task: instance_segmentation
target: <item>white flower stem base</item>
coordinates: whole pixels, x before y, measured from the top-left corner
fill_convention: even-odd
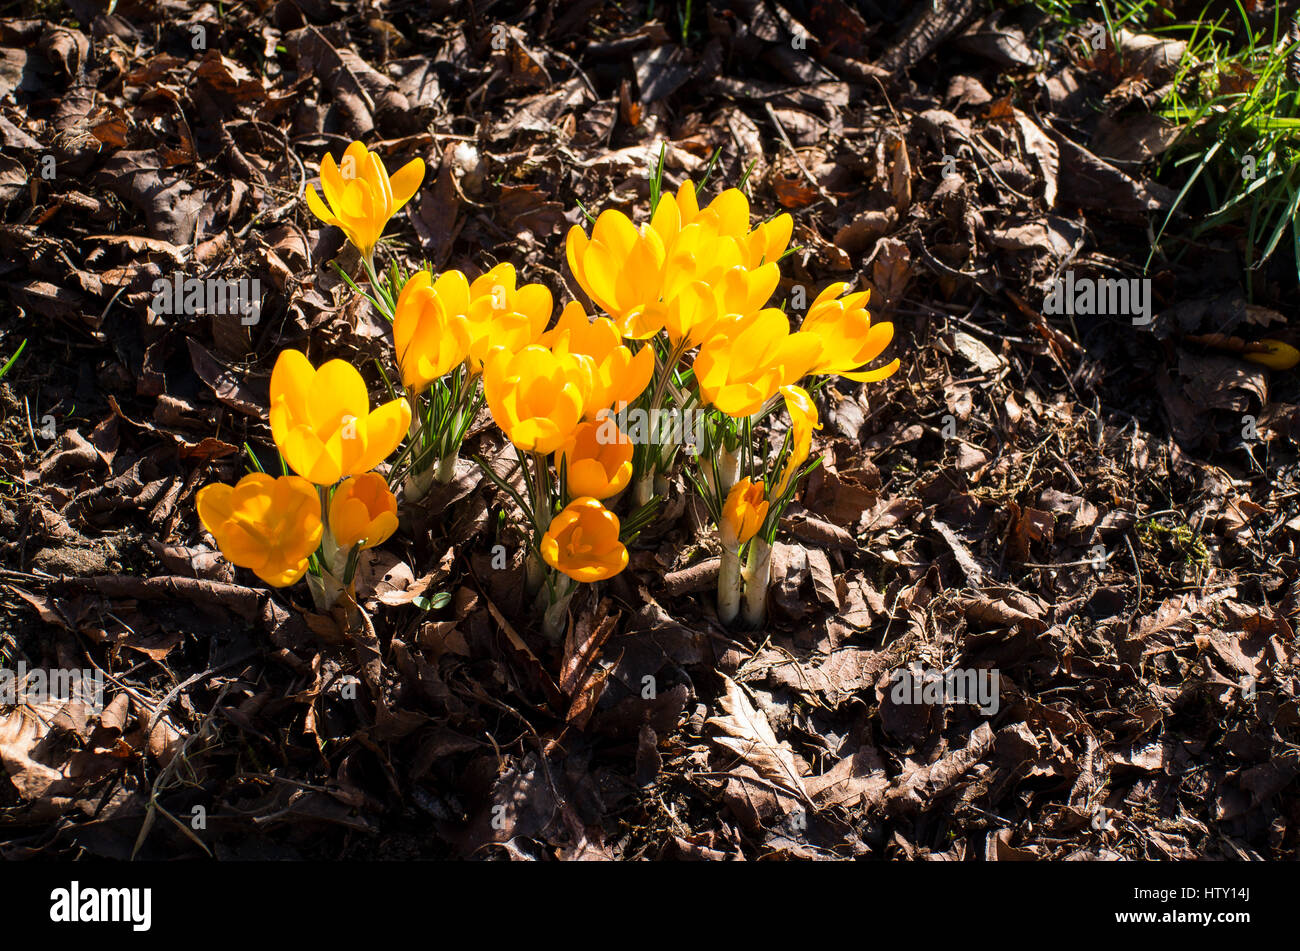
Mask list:
[[[734,450],[729,450],[724,447],[720,452],[718,468],[719,478],[719,484],[717,488],[718,498],[725,501],[727,495],[738,480],[740,456],[739,446]]]
[[[719,620],[725,625],[732,625],[739,614],[741,603],[741,567],[738,549],[723,548],[721,563],[718,579],[718,593],[717,608]]]
[[[554,598],[545,609],[543,617],[543,632],[552,642],[558,643],[564,638],[567,628],[568,609],[573,596],[578,588],[578,584],[566,576],[560,574],[555,583]]]
[[[345,589],[342,583],[332,574],[327,571],[318,576],[309,573],[305,576],[313,599],[313,603],[317,611],[322,614],[330,612],[342,597]]]
[[[744,623],[751,628],[760,628],[765,622],[766,601],[770,580],[772,547],[761,539],[755,538],[751,543],[744,571],[744,594],[742,616]]]
[[[446,484],[451,482],[455,475],[457,462],[459,457],[459,450],[455,450],[438,460],[432,476],[433,480],[440,484]]]
[[[655,486],[655,474],[651,470],[634,483],[634,505],[639,508],[649,503],[654,496]]]

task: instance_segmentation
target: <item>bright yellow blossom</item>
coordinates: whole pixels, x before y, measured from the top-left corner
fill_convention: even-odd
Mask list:
[[[820,338],[808,333],[790,333],[787,316],[780,309],[769,308],[747,317],[735,317],[719,322],[714,329],[714,335],[700,350],[693,365],[702,398],[722,412],[734,417],[749,416],[759,411],[767,400],[775,396],[781,386],[793,383],[805,375],[821,356],[822,346]]]
[[[250,473],[235,485],[215,484],[206,486],[197,493],[196,505],[201,523],[214,537],[224,557],[237,566],[250,569],[266,583],[276,587],[292,585],[307,571],[309,557],[319,546],[323,533],[318,492],[310,482],[297,476],[273,477],[263,473]]]
[[[638,397],[649,383],[654,371],[654,356],[650,346],[643,346],[635,355],[622,342],[622,337],[613,322],[607,316],[588,320],[581,304],[575,301],[566,305],[555,328],[543,334],[539,342],[557,352],[567,352],[591,358],[593,371],[592,388],[584,409],[584,417],[589,420],[595,419],[601,410],[610,409],[616,413]]]
[[[659,313],[646,309],[660,299],[665,250],[660,234],[652,227],[637,228],[622,212],[610,209],[597,218],[590,239],[579,225],[571,227],[566,240],[566,256],[572,273],[595,304],[611,316],[623,336],[638,339],[649,338],[661,328],[653,320]]]
[[[780,387],[791,422],[791,450],[780,478],[774,498],[779,499],[785,491],[790,481],[809,456],[811,448],[812,430],[822,428],[817,408],[807,391],[795,384]]]
[[[396,500],[383,476],[370,472],[347,479],[334,491],[329,508],[329,529],[338,547],[346,551],[361,541],[363,549],[373,548],[387,540],[398,527]]]
[[[753,538],[760,529],[768,513],[769,505],[762,480],[753,482],[747,477],[734,484],[725,501],[719,528],[720,540],[725,549],[733,551]]]
[[[292,470],[317,485],[332,485],[341,478],[374,470],[398,445],[408,430],[411,418],[410,404],[400,397],[371,411],[366,386],[359,372],[351,364],[335,358],[316,369],[302,352],[290,349],[281,353],[272,372],[270,420],[273,438]]]
[[[469,353],[470,341],[466,319],[462,314],[449,312],[438,289],[455,283],[455,279],[442,275],[436,283],[428,271],[419,271],[406,282],[398,297],[393,325],[396,355],[405,387],[419,392],[460,364]]]
[[[601,435],[607,431],[599,422],[584,422],[574,432],[562,449],[568,491],[573,497],[587,496],[602,500],[618,494],[630,482],[633,471],[632,463],[634,451],[632,443],[620,431],[619,438],[602,441]]]
[[[576,581],[593,582],[607,579],[619,573],[628,565],[628,551],[619,538],[620,524],[618,518],[597,500],[589,497],[576,499],[555,516],[540,542],[541,555],[546,563]]]
[[[876,359],[891,342],[894,330],[892,322],[872,324],[866,306],[870,291],[854,293],[837,300],[848,284],[841,282],[830,285],[820,293],[809,308],[800,331],[817,336],[823,343],[821,357],[809,372],[816,374],[833,374],[861,382],[872,382],[884,379],[893,374],[900,365],[898,358],[875,370],[861,370],[864,365]]]
[[[520,450],[550,453],[562,447],[580,423],[593,386],[592,360],[571,354],[554,352],[543,346],[530,344],[515,354],[502,347],[493,351],[485,367],[483,384],[486,399],[494,420]]]
[[[374,249],[387,223],[413,196],[423,180],[425,169],[423,159],[413,159],[390,177],[378,155],[367,150],[363,143],[354,140],[345,151],[341,163],[336,164],[332,156],[327,153],[320,166],[320,181],[325,197],[323,202],[313,185],[306,190],[306,200],[311,212],[327,224],[339,227],[367,260],[372,260]]]

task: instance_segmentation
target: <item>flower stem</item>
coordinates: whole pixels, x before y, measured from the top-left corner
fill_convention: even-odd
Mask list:
[[[459,455],[459,449],[453,449],[450,453],[439,459],[433,475],[433,480],[441,484],[446,484],[451,482],[455,475],[456,467]]]
[[[761,538],[756,537],[751,543],[744,571],[744,595],[742,616],[746,625],[752,628],[758,628],[764,625],[767,595],[770,582],[771,556],[772,546]]]
[[[566,632],[568,609],[573,596],[579,586],[566,576],[561,575],[554,586],[553,600],[548,605],[543,616],[543,630],[548,639],[556,643],[561,641]]]
[[[740,448],[739,444],[734,448],[729,448],[725,445],[721,448],[719,456],[719,483],[717,490],[719,499],[725,500],[727,495],[738,480],[740,457]]]
[[[654,469],[652,467],[638,479],[634,486],[634,505],[639,508],[649,503],[653,497],[656,478]]]
[[[533,596],[539,593],[545,580],[546,566],[538,553],[531,548],[525,557],[525,573],[524,580],[526,596]]]
[[[328,613],[337,603],[344,591],[343,585],[328,570],[318,576],[310,574],[305,575],[313,599],[313,603],[318,613]]]
[[[730,626],[739,614],[741,602],[741,567],[738,549],[723,548],[721,563],[718,579],[718,596],[717,607],[719,620],[725,625]]]

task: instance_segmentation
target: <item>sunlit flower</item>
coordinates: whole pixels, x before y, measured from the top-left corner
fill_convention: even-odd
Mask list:
[[[649,383],[654,371],[654,358],[652,348],[644,345],[635,355],[622,342],[622,337],[612,320],[606,317],[588,320],[581,304],[575,301],[566,305],[555,328],[543,334],[539,342],[557,352],[567,352],[591,358],[593,366],[592,388],[584,410],[585,419],[593,420],[602,409],[609,409],[618,412],[639,396]]]
[[[420,392],[462,362],[468,354],[470,346],[469,334],[464,315],[449,311],[443,301],[442,289],[457,282],[445,273],[435,282],[428,271],[418,271],[406,282],[397,299],[393,328],[396,355],[402,374],[403,386]]]
[[[572,226],[566,240],[566,256],[572,273],[595,304],[611,316],[623,336],[638,339],[648,338],[661,328],[653,321],[659,314],[647,307],[660,299],[665,250],[662,239],[654,227],[646,226],[639,229],[621,212],[611,209],[604,212],[597,218],[590,239],[579,225]]]
[[[273,477],[263,473],[250,473],[235,485],[215,484],[206,486],[197,493],[196,505],[201,523],[214,537],[224,557],[234,565],[250,569],[267,584],[277,587],[293,584],[307,571],[309,557],[319,546],[323,533],[318,492],[310,482],[297,476]]]
[[[383,476],[373,472],[348,478],[334,491],[329,508],[329,529],[339,547],[346,550],[362,541],[362,549],[373,548],[387,540],[398,527],[397,502]]]
[[[627,486],[631,479],[634,448],[630,440],[620,432],[615,439],[604,439],[605,435],[611,427],[595,422],[584,422],[576,429],[563,448],[561,454],[565,464],[567,489],[572,496],[581,497],[587,496],[602,500],[614,496]]]
[[[423,179],[426,168],[422,159],[413,159],[390,177],[378,155],[367,150],[363,143],[354,140],[345,151],[341,163],[336,164],[332,156],[327,153],[320,166],[320,181],[325,197],[323,202],[313,185],[306,190],[306,201],[311,211],[326,224],[340,227],[351,242],[367,260],[372,259],[374,249],[388,221],[415,194]]]
[[[541,555],[547,564],[578,582],[593,582],[607,579],[619,573],[627,566],[629,559],[627,549],[619,539],[620,525],[618,518],[594,498],[587,497],[574,500],[555,516],[540,542]]]
[[[751,315],[767,303],[779,281],[779,271],[775,261],[751,270],[746,265],[747,252],[738,238],[724,235],[716,230],[716,223],[710,219],[694,223],[683,229],[671,246],[664,265],[661,292],[662,306],[666,306],[688,287],[700,281],[714,291],[719,315]],[[666,317],[647,315],[649,325],[663,321]]]
[[[786,252],[793,232],[793,218],[787,213],[782,213],[768,221],[761,223],[745,238],[744,245],[747,257],[746,267],[755,268],[767,263],[777,263]]]
[[[705,209],[700,209],[693,182],[688,179],[681,184],[675,196],[667,193],[662,195],[650,222],[667,247],[682,230],[695,223],[708,223],[717,234],[737,238],[744,237],[749,232],[750,210],[748,199],[740,189],[732,188],[719,193]]]
[[[811,334],[790,332],[787,316],[779,309],[765,309],[748,317],[732,318],[719,322],[714,329],[714,335],[700,350],[694,362],[695,373],[701,396],[719,410],[734,417],[748,416],[758,412],[766,401],[776,395],[780,387],[795,382],[807,373],[821,355],[822,345],[820,338]]]
[[[739,264],[749,269],[755,269],[766,263],[775,263],[787,249],[793,231],[793,220],[789,214],[783,213],[749,231],[750,205],[743,192],[735,188],[723,190],[703,211],[699,208],[693,183],[688,179],[680,186],[676,195],[662,195],[652,221],[670,255],[679,236],[692,224],[705,225],[716,237],[733,239],[741,250]]]
[[[698,280],[674,290],[671,298],[654,306],[662,310],[661,320],[672,344],[687,349],[699,346],[711,339],[720,321],[731,316],[756,314],[771,296],[779,279],[776,265],[772,264],[751,272],[739,266],[707,275],[708,280]]]
[[[809,372],[816,374],[835,374],[855,381],[872,382],[884,379],[893,374],[900,365],[898,358],[875,370],[861,370],[864,365],[876,359],[891,342],[894,330],[892,322],[872,324],[866,306],[870,291],[854,293],[837,300],[848,284],[839,281],[825,288],[812,303],[801,326],[801,332],[816,335],[823,343],[821,356]]]
[[[806,390],[794,384],[780,387],[791,422],[791,449],[780,478],[774,498],[779,499],[786,490],[790,480],[808,458],[811,448],[812,430],[821,428],[817,407]]]
[[[593,387],[592,360],[571,354],[553,352],[544,346],[531,345],[514,354],[503,348],[493,351],[484,370],[484,393],[495,422],[520,450],[548,453],[558,450],[576,430]]]
[[[376,468],[398,445],[410,426],[411,408],[406,399],[395,399],[371,411],[367,389],[359,372],[346,361],[334,359],[315,369],[304,354],[291,348],[281,353],[272,372],[270,420],[273,438],[291,469],[317,485],[330,485],[349,475],[358,475]]]
[[[735,484],[726,498],[719,527],[720,540],[725,549],[734,550],[754,537],[762,526],[769,508],[763,481],[753,482],[747,476]]]
[[[476,279],[468,287],[469,306],[466,313],[470,338],[470,354],[472,365],[481,368],[489,352],[494,348],[502,347],[513,353],[536,341],[550,320],[553,308],[553,297],[549,288],[537,282],[516,287],[517,276],[513,264],[501,263]]]
[[[533,283],[517,287],[517,274],[512,264],[502,263],[470,282],[462,272],[453,269],[443,272],[431,287],[447,315],[463,317],[469,341],[468,350],[471,367],[480,372],[491,350],[501,347],[513,353],[536,341],[549,321],[553,307],[553,296],[545,285]]]

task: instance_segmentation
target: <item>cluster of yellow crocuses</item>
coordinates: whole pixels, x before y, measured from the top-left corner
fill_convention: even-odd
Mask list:
[[[516,450],[522,493],[485,465],[483,471],[518,502],[529,523],[528,587],[538,593],[549,633],[557,632],[576,582],[603,581],[627,567],[628,522],[643,524],[679,460],[679,446],[635,439],[609,422],[629,409],[705,414],[704,442],[686,471],[718,523],[723,560],[719,581],[719,614],[726,623],[737,617],[743,588],[747,620],[759,623],[776,523],[808,467],[813,429],[821,428],[814,398],[799,382],[830,373],[861,381],[882,380],[899,365],[867,368],[891,342],[893,325],[869,320],[866,293],[843,294],[847,286],[834,283],[815,298],[796,331],[784,309],[770,307],[794,225],[787,213],[752,227],[749,201],[739,189],[726,189],[703,209],[689,180],[674,194],[655,194],[650,220],[639,227],[616,209],[599,214],[590,233],[575,225],[566,238],[566,260],[578,283],[601,313],[590,317],[578,301],[568,303],[549,330],[555,302],[544,284],[520,284],[513,265],[501,263],[472,281],[458,270],[403,276],[397,264],[377,273],[374,255],[386,223],[417,191],[425,170],[417,158],[390,178],[378,156],[354,142],[337,164],[327,155],[320,170],[324,201],[311,188],[307,204],[323,221],[340,227],[359,252],[369,289],[350,283],[392,322],[395,361],[404,392],[372,410],[368,391],[356,367],[337,359],[315,368],[303,353],[287,349],[276,362],[271,383],[270,429],[285,465],[296,474],[275,478],[255,471],[235,486],[210,485],[198,495],[199,516],[228,558],[273,585],[291,584],[310,571],[314,592],[347,590],[359,550],[385,541],[397,527],[397,488],[414,504],[433,482],[451,479],[463,438],[482,400]],[[775,459],[755,451],[752,426],[783,406],[789,417],[788,433]],[[630,496],[623,524],[613,509]],[[750,554],[742,575],[741,550]]]

